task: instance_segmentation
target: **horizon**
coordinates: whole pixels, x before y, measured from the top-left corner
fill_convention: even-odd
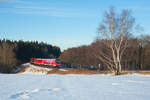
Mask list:
[[[0,28],[1,26],[0,35],[1,39],[6,38],[4,39],[16,40],[31,41],[35,41],[47,43],[56,46],[60,47],[61,51],[63,51],[66,49],[83,45],[89,45],[93,42],[97,35],[96,31],[99,24],[103,18],[103,15],[106,10],[108,10],[111,5],[114,6],[117,11],[119,11],[123,9],[127,9],[132,10],[132,14],[135,18],[136,20],[136,24],[139,24],[144,27],[144,31],[142,34],[149,34],[149,21],[148,21],[150,16],[149,12],[150,10],[150,6],[149,8],[150,1],[144,0],[141,1],[133,0],[132,1],[128,0],[124,1],[120,0],[110,0],[106,2],[105,0],[81,0],[83,1],[75,0],[77,1],[69,0],[58,1],[52,0],[43,1],[41,0],[0,0],[0,15],[1,13],[0,20]],[[141,33],[136,33],[135,36],[139,36],[140,34]]]

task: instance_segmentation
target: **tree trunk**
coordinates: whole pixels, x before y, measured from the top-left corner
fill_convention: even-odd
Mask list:
[[[142,68],[141,63],[142,52],[142,48],[143,47],[139,46],[139,55],[138,59],[139,57],[138,62],[139,70],[143,69]]]

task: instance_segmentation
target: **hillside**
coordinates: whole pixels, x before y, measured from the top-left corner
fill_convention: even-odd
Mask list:
[[[35,65],[28,63],[24,63],[26,64],[23,64],[19,66],[17,66],[17,69],[13,70],[13,73],[28,74],[100,74],[100,72],[96,70],[92,70],[80,68],[75,69],[77,68],[65,68],[61,67],[63,68],[50,67],[46,66],[48,67],[44,66]],[[102,71],[101,73],[103,73]]]
[[[106,75],[114,75],[114,74],[108,71],[93,70],[85,68],[65,68],[61,67],[59,68],[53,67],[43,66],[35,65],[28,63],[24,63],[26,64],[23,64],[19,66],[17,66],[17,68],[13,70],[13,73],[26,74],[46,74],[44,75],[51,74],[59,74],[63,75],[66,74],[64,75],[69,74],[81,74],[88,75],[99,74],[103,75],[101,74]],[[144,70],[146,71],[142,70],[144,71],[135,70],[131,70],[133,71],[124,71],[123,70],[122,75],[130,75],[134,74],[143,75],[148,75],[148,76],[150,75],[150,71]]]

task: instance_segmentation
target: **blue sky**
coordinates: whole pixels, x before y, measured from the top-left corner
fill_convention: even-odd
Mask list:
[[[53,45],[59,46],[62,50],[72,47],[74,47],[82,45],[87,45],[91,43],[95,38],[97,35],[96,30],[97,32],[97,28],[103,17],[103,13],[111,6],[115,7],[118,12],[122,9],[131,9],[133,13],[133,15],[136,19],[136,23],[142,25],[144,28],[144,34],[149,34],[150,30],[149,28],[150,8],[150,0],[0,0],[0,39],[5,38],[13,40],[32,40],[43,41]],[[134,35],[138,35],[140,34],[136,34]]]

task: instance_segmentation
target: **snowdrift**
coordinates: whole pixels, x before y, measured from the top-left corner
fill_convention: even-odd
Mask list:
[[[47,68],[35,65],[29,64],[31,63],[28,63],[24,64],[18,67],[15,71],[16,73],[27,74],[48,74],[49,71],[53,70],[53,68]]]

